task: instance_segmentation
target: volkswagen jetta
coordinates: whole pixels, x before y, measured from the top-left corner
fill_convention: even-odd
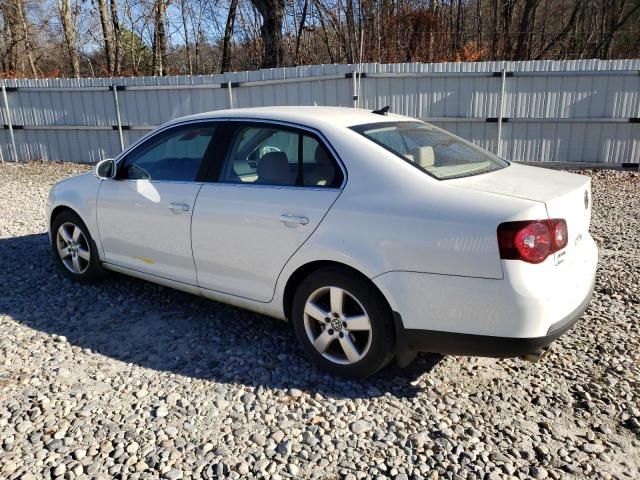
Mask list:
[[[175,119],[145,136],[115,158],[100,162],[94,172],[65,180],[53,186],[48,199],[48,222],[53,255],[64,276],[82,282],[96,281],[108,269],[291,321],[302,348],[314,363],[335,374],[358,379],[375,373],[395,356],[403,366],[419,351],[499,357],[521,356],[537,352],[569,329],[587,307],[594,285],[598,249],[589,233],[591,206],[589,177],[511,163],[425,122],[380,111],[322,107],[272,107],[211,112]]]

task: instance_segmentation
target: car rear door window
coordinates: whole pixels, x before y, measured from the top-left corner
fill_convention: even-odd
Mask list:
[[[248,183],[274,185],[296,185],[298,173],[298,133],[292,130],[286,130],[266,126],[264,127],[242,127],[238,129],[229,149],[225,166],[222,172],[221,181],[231,183]]]
[[[147,141],[127,155],[118,173],[118,178],[125,179],[143,179],[155,181],[195,181],[207,151],[213,139],[216,127],[211,125],[190,125],[183,127],[178,127],[157,135]]]
[[[303,135],[302,140],[302,153],[303,182],[304,186],[319,187],[339,187],[342,183],[342,172],[335,160],[324,145],[315,138],[308,135]]]
[[[313,136],[294,129],[267,125],[239,127],[232,141],[220,179],[224,183],[241,183],[265,185],[330,187],[338,187],[342,182],[342,173],[335,160],[324,145]]]

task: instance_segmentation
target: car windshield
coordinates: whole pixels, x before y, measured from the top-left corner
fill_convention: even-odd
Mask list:
[[[440,180],[471,176],[496,170],[509,166],[507,162],[476,146],[437,127],[421,122],[388,122],[369,124],[350,127],[355,131],[407,161],[428,174]]]

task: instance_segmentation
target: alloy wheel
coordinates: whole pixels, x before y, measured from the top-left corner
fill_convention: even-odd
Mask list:
[[[90,248],[86,237],[78,225],[68,222],[59,226],[56,236],[56,245],[59,256],[64,266],[71,272],[78,275],[82,274],[89,268],[90,262]]]
[[[372,330],[370,318],[363,306],[354,295],[339,287],[328,286],[317,289],[308,297],[304,311],[304,325],[307,336],[316,350],[324,357],[332,362],[339,364],[352,364],[361,360],[370,349],[372,337]]]

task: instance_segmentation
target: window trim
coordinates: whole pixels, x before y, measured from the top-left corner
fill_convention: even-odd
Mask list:
[[[126,161],[127,157],[162,135],[181,128],[187,128],[191,126],[210,126],[215,127],[214,134],[203,155],[202,161],[194,180],[157,180],[152,179],[148,180],[151,183],[174,183],[179,184],[190,183],[202,183],[206,181],[206,177],[211,168],[211,164],[214,162],[217,151],[215,147],[217,139],[224,140],[224,132],[228,119],[204,119],[194,120],[172,123],[154,130],[143,136],[115,157],[116,171],[116,175],[115,180],[122,182],[133,182],[141,180],[137,179],[118,178],[118,173]]]
[[[408,159],[398,152],[369,136],[363,133],[368,129],[396,126],[401,123],[421,123],[426,125],[439,131],[452,136],[463,143],[468,145],[475,149],[478,149],[493,156],[500,161],[506,164],[500,169],[509,167],[512,163],[462,138],[432,124],[415,119],[412,120],[402,121],[376,122],[372,123],[355,125],[348,128],[368,140],[386,150],[430,177],[438,181],[446,181],[486,174],[496,170],[478,173],[461,177],[441,178],[428,171],[416,163]]]
[[[214,175],[208,175],[205,181],[225,185],[285,189],[289,188],[298,189],[339,190],[344,189],[348,178],[347,171],[341,159],[333,147],[322,134],[321,132],[313,128],[298,124],[284,121],[248,118],[230,118],[227,123],[224,136],[224,150],[221,155],[217,155],[215,160],[218,164],[209,173]],[[305,135],[312,137],[322,145],[338,167],[342,174],[342,182],[337,186],[332,187],[328,186],[282,185],[259,184],[247,182],[238,182],[222,181],[221,176],[232,146],[232,142],[240,128],[249,128],[253,126],[263,128],[271,126],[278,129],[289,130],[299,134],[298,157],[299,164],[303,161],[300,152],[302,145],[301,138]]]

